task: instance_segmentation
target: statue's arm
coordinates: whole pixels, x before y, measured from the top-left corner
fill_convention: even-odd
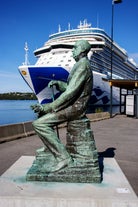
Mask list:
[[[67,87],[67,83],[62,81],[59,81],[53,80],[49,82],[48,87],[52,87],[54,85],[57,87],[55,88],[61,92],[64,92],[65,91]]]
[[[56,112],[65,108],[74,103],[77,98],[79,93],[81,93],[82,88],[86,79],[87,71],[85,65],[84,66],[83,64],[78,67],[76,71],[74,75],[73,73],[73,76],[70,81],[69,84],[66,89],[60,96],[60,97],[56,99],[53,103],[49,104],[51,105],[52,111],[54,111]]]
[[[32,110],[35,110],[33,111],[39,115],[37,116],[41,116],[47,113],[52,112],[53,108],[52,110],[52,105],[50,104],[36,104],[31,106]],[[64,92],[66,90],[67,84],[66,82],[53,80],[49,82],[48,87],[51,87],[55,85],[57,90],[62,91],[60,92]]]
[[[36,106],[36,110],[33,109],[36,113],[44,115],[44,114],[49,113],[53,111],[58,112],[60,110],[64,109],[70,105],[74,103],[77,98],[79,93],[81,93],[82,88],[86,79],[87,73],[87,71],[85,65],[81,64],[77,69],[66,88],[66,89],[54,102],[47,104],[42,104],[44,105],[39,104]]]

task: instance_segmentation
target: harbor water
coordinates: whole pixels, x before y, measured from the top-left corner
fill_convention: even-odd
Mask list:
[[[36,114],[31,110],[30,106],[38,102],[36,101],[38,100],[0,100],[0,125],[5,125],[19,123],[30,121],[32,121],[36,119]],[[106,111],[110,111],[110,107],[109,106],[103,107],[99,106],[93,107],[95,106],[90,106],[88,109],[88,113],[101,112]],[[114,107],[113,108],[113,113],[115,113],[119,112],[119,108],[120,107],[116,106]]]
[[[30,106],[38,102],[35,100],[0,100],[0,125],[5,125],[18,123],[30,121],[34,120],[36,118],[36,114],[31,110]]]

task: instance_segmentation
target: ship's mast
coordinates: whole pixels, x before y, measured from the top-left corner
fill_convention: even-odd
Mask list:
[[[29,50],[27,42],[25,42],[25,48],[24,46],[25,54],[25,60],[24,65],[29,65],[30,64],[28,58],[28,50]]]
[[[87,23],[87,22],[86,18],[82,23],[80,20],[80,25],[78,25],[78,29],[84,29],[92,27],[91,26],[91,24]]]

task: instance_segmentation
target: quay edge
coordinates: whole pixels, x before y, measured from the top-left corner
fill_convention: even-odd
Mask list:
[[[28,122],[24,122],[16,124],[4,125],[0,126],[0,143],[7,142],[5,141],[10,141],[21,138],[33,135],[35,134],[35,130],[34,132],[32,125],[32,121]],[[91,121],[97,121],[110,118],[110,116],[109,112],[103,112],[99,113],[87,114],[87,116],[90,120]],[[65,127],[66,125],[66,123],[64,124],[59,125],[59,127]]]

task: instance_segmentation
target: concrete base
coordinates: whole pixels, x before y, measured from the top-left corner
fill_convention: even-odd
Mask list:
[[[14,165],[1,176],[0,181],[0,207],[55,207],[104,207],[138,207],[138,201],[137,197],[117,163],[114,158],[104,158],[104,165],[103,182],[99,184],[73,183],[35,182],[30,182],[26,181],[26,174],[32,163],[34,161],[34,157],[28,156],[22,156]]]

